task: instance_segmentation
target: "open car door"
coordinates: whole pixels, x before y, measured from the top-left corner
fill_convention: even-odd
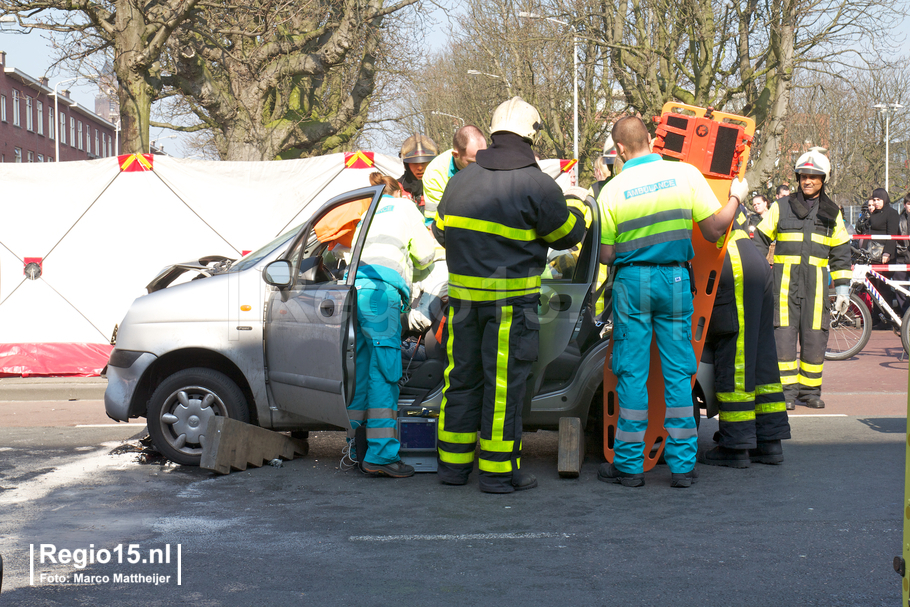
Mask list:
[[[347,193],[330,200],[303,226],[284,255],[264,268],[262,279],[276,287],[267,297],[264,338],[265,342],[266,378],[272,407],[295,416],[345,429],[349,427],[347,404],[352,400],[355,383],[355,340],[356,296],[354,285],[357,264],[369,224],[383,188],[376,186]],[[349,265],[345,264],[341,250],[347,242],[353,244]],[[355,243],[350,239],[362,213],[363,226]]]
[[[538,360],[532,365],[533,391],[531,398],[539,392],[546,373],[547,366],[563,354],[575,336],[580,324],[580,314],[588,296],[594,294],[594,283],[597,275],[600,244],[599,213],[593,199],[584,201],[591,209],[593,217],[592,223],[583,240],[575,249],[560,251],[551,250],[548,255],[548,266],[543,275],[538,313],[540,324]]]

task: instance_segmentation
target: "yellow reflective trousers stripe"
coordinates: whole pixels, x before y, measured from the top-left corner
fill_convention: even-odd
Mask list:
[[[744,312],[743,291],[744,275],[741,256],[737,243],[733,242],[728,245],[727,252],[730,257],[732,270],[734,277],[734,285],[737,314],[738,331],[736,343],[736,351],[734,365],[734,390],[740,392],[745,390],[745,317]]]
[[[504,427],[506,403],[508,392],[508,367],[510,351],[509,347],[513,313],[513,306],[504,306],[501,310],[502,317],[500,321],[496,362],[496,371],[493,420],[490,444],[504,442]],[[491,451],[501,452],[501,449],[487,449]]]
[[[817,266],[816,271],[816,285],[813,314],[812,330],[821,330],[822,309],[827,305],[827,297],[823,296],[827,286],[823,281],[823,268]]]
[[[502,462],[495,462],[481,458],[478,462],[478,467],[480,471],[492,473],[509,473],[513,471],[512,462],[509,460]],[[520,457],[517,461],[518,466],[520,469]]]
[[[465,453],[454,453],[446,451],[442,448],[438,448],[438,456],[441,461],[452,464],[469,464],[473,463],[475,455],[473,451]]]
[[[454,328],[452,322],[447,322],[448,335],[446,343],[446,351],[448,359],[448,363],[444,371],[444,380],[443,397],[440,409],[440,413],[437,425],[437,432],[438,440],[456,444],[473,444],[477,442],[476,432],[465,433],[455,432],[450,432],[445,430],[445,412],[447,400],[446,395],[450,385],[450,374],[454,366],[453,346],[454,342]],[[442,458],[442,450],[439,450],[440,458],[444,461],[450,461]],[[470,458],[467,463],[473,462],[473,451]],[[454,457],[465,455],[463,454],[450,454]],[[448,463],[463,463],[459,462],[451,461]]]
[[[751,411],[718,411],[718,417],[719,421],[728,422],[740,422],[751,421],[755,419],[756,412],[753,410]]]
[[[765,403],[756,405],[755,414],[766,414],[778,412],[786,411],[786,406],[785,402],[776,402],[772,403]]]

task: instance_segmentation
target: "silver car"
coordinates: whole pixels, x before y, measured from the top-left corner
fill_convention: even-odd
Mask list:
[[[351,401],[355,384],[355,296],[353,283],[363,243],[383,187],[377,186],[349,192],[326,203],[307,222],[235,262],[221,258],[208,258],[167,268],[148,286],[149,294],[135,300],[119,327],[107,371],[106,412],[115,421],[146,416],[150,434],[158,450],[175,463],[199,465],[209,418],[218,414],[278,431],[346,430],[349,426],[346,405]],[[595,202],[588,198],[594,220],[579,251],[552,252],[549,265],[560,272],[548,272],[543,280],[539,310],[541,324],[539,357],[532,370],[523,416],[525,430],[557,429],[561,417],[580,417],[596,441],[601,430],[603,370],[609,335],[595,319],[593,307],[600,235]],[[426,346],[426,361],[407,363],[398,406],[439,411],[445,357],[431,330],[421,337]],[[327,213],[345,204],[364,204],[364,198],[370,202],[347,264],[316,236],[316,225]],[[186,272],[197,273],[194,280],[174,285],[174,280]]]

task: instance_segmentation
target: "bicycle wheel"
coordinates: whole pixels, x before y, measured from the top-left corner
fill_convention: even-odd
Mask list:
[[[865,303],[856,294],[850,293],[850,306],[845,314],[839,316],[834,309],[834,304],[836,297],[832,292],[829,296],[829,303],[830,323],[828,341],[825,356],[826,360],[843,360],[851,358],[862,350],[869,341],[872,330],[872,323],[871,314]]]
[[[910,309],[909,307],[902,317],[900,333],[902,345],[906,353],[910,354]]]

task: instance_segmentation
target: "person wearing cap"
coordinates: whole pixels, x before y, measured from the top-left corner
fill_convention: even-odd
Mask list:
[[[421,212],[424,212],[425,204],[423,181],[425,171],[429,164],[438,155],[438,149],[434,141],[423,134],[416,134],[407,138],[402,145],[399,155],[404,165],[404,173],[398,180],[402,190],[402,197],[413,201]]]
[[[429,218],[435,217],[436,210],[448,182],[455,174],[475,161],[477,152],[487,148],[487,142],[482,132],[475,125],[465,125],[457,130],[453,137],[452,148],[444,152],[435,158],[426,169],[423,182],[427,206],[424,214]]]
[[[432,232],[446,249],[449,273],[448,304],[444,342],[448,357],[438,427],[438,477],[443,484],[466,485],[473,469],[479,428],[480,449],[477,455],[480,491],[491,493],[505,493],[537,487],[537,478],[521,469],[522,410],[529,373],[538,353],[539,327],[537,308],[549,248],[562,251],[582,241],[585,233],[584,215],[576,208],[570,209],[558,184],[538,167],[531,144],[542,125],[537,109],[516,96],[498,106],[491,120],[492,148],[477,150],[476,161],[450,177],[438,206]]]
[[[615,122],[611,133],[620,159],[624,162],[622,172],[607,183],[598,200],[601,214],[601,263],[613,265],[615,273],[612,296],[613,310],[613,340],[612,369],[616,376],[619,416],[614,443],[614,461],[600,466],[597,479],[630,487],[644,486],[644,439],[648,423],[648,379],[652,336],[656,338],[662,366],[666,412],[664,425],[668,433],[665,446],[665,458],[671,473],[670,487],[687,488],[696,479],[697,430],[692,407],[691,380],[698,368],[691,342],[691,320],[694,310],[687,262],[695,256],[691,238],[693,220],[697,222],[705,239],[712,243],[723,238],[749,188],[745,181],[734,180],[727,203],[722,208],[707,181],[694,165],[667,161],[651,151],[651,138],[641,118],[629,115]]]
[[[849,309],[849,285],[852,274],[849,237],[840,208],[825,194],[825,183],[830,173],[830,163],[823,148],[813,147],[797,159],[795,171],[799,186],[794,194],[773,204],[769,213],[756,228],[753,241],[762,254],[766,255],[772,242],[776,242],[773,259],[773,270],[775,289],[775,338],[782,385],[787,409],[792,411],[798,401],[817,410],[826,405],[821,398],[822,374],[829,329],[828,290],[830,281],[835,287],[837,312],[843,314]]]

